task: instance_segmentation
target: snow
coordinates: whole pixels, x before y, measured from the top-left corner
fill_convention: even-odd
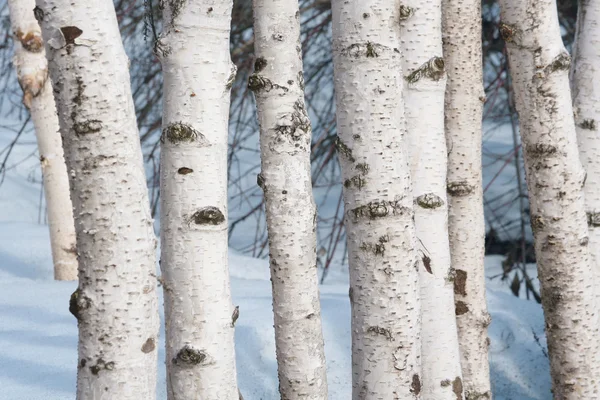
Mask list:
[[[47,226],[38,223],[39,195],[39,171],[36,157],[32,155],[32,137],[29,133],[22,144],[15,147],[14,161],[0,189],[0,398],[8,400],[61,400],[75,398],[77,350],[77,327],[75,318],[68,312],[68,301],[76,286],[76,282],[55,282],[52,278],[52,266]],[[488,306],[493,319],[488,332],[491,340],[490,355],[494,399],[499,400],[543,400],[551,398],[548,360],[545,354],[544,323],[541,308],[536,302],[513,297],[508,286],[511,280],[503,281],[497,275],[501,273],[501,257],[486,257],[486,274],[488,278]],[[231,250],[230,267],[234,303],[240,306],[240,317],[236,324],[237,365],[240,389],[247,400],[279,399],[268,262],[246,257]],[[322,315],[327,357],[330,399],[346,400],[351,398],[350,314],[347,269],[339,265],[333,267],[321,289]],[[159,358],[158,400],[166,399],[163,343],[160,344]],[[0,152],[12,138],[12,133],[0,131]]]

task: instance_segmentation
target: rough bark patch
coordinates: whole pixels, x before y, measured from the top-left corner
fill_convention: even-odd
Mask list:
[[[82,135],[99,132],[102,128],[102,121],[93,119],[82,122],[77,122],[73,124],[73,129],[78,135]]]
[[[455,270],[454,279],[454,293],[459,295],[466,296],[466,288],[467,276],[467,272],[463,270]]]
[[[391,331],[389,329],[377,326],[371,326],[367,328],[367,332],[372,334],[384,336],[386,339],[391,341],[393,339]]]
[[[600,227],[600,212],[588,212],[587,214],[587,218],[588,226],[591,227]]]
[[[425,63],[405,77],[406,81],[411,84],[417,82],[423,78],[428,78],[434,81],[438,81],[444,76],[445,70],[445,63],[442,57],[433,57]]]
[[[386,250],[385,243],[389,243],[389,236],[387,235],[379,237],[378,242],[374,243],[365,242],[361,244],[360,249],[366,252],[371,252],[375,254],[375,255],[379,255],[383,256]]]
[[[189,174],[193,172],[193,169],[185,167],[182,167],[177,170],[178,174],[185,175]]]
[[[218,225],[224,222],[225,218],[222,212],[216,207],[209,206],[201,209],[197,211],[192,215],[192,219],[195,224],[200,225]]]
[[[416,203],[421,207],[427,209],[435,209],[440,207],[444,205],[444,202],[442,198],[433,193],[428,193],[421,195],[416,198]]]
[[[350,215],[356,220],[363,218],[373,219],[382,218],[391,215],[402,215],[411,211],[410,209],[401,205],[399,201],[396,200],[392,201],[382,200],[384,201],[374,201],[356,208],[349,210]]]
[[[356,175],[344,181],[344,186],[347,188],[354,186],[359,190],[366,185],[366,178],[365,178],[361,175]]]
[[[468,312],[469,311],[468,307],[466,303],[462,301],[456,301],[455,304],[455,313],[458,317],[458,315],[462,315]]]
[[[367,175],[369,171],[370,168],[368,164],[364,163],[358,163],[355,165],[355,169],[359,171],[364,175]]]
[[[491,395],[490,392],[486,392],[482,393],[473,391],[465,393],[465,400],[476,400],[491,399]]]
[[[406,20],[414,15],[415,11],[415,9],[411,7],[403,5],[401,5],[400,8],[400,21],[402,21]]]
[[[370,58],[375,58],[379,57],[379,55],[386,47],[380,44],[371,42],[367,42],[365,43],[356,43],[349,46],[341,51],[342,55],[354,58],[359,58],[363,56]]]
[[[580,128],[583,129],[595,131],[597,128],[596,121],[593,119],[584,119],[579,125]]]
[[[69,310],[75,317],[78,321],[82,316],[82,312],[87,309],[91,306],[91,300],[87,297],[81,294],[80,290],[76,289],[72,294],[70,298],[69,305]]]
[[[169,124],[165,129],[164,127],[161,137],[161,142],[169,141],[171,143],[193,142],[198,140],[202,141],[205,140],[205,136],[191,126],[191,125],[179,122]]]
[[[141,351],[144,353],[149,353],[153,351],[156,347],[154,338],[150,337],[151,338],[148,338],[142,346]]]
[[[460,181],[458,182],[449,182],[447,185],[447,193],[452,196],[457,197],[463,197],[469,195],[475,191],[475,185],[470,185],[465,181]]]
[[[563,52],[556,56],[553,60],[551,64],[546,67],[546,73],[551,73],[557,71],[569,71],[571,64],[571,58],[567,52]]]
[[[99,358],[94,366],[90,366],[90,370],[93,375],[98,375],[100,371],[105,370],[106,370],[110,371],[114,369],[115,363],[111,361],[110,362],[106,362],[101,358]]]
[[[420,393],[421,389],[421,383],[418,374],[414,374],[412,380],[411,387],[410,391],[416,395],[417,397]]]
[[[353,156],[352,151],[346,144],[344,144],[339,137],[336,137],[335,144],[337,152],[347,158],[350,162],[354,162],[355,160]]]
[[[189,345],[185,345],[182,349],[180,349],[176,356],[173,360],[173,363],[182,366],[194,366],[199,365],[205,362],[207,358],[207,355],[204,351],[196,349]]]
[[[515,38],[516,39],[520,38],[520,33],[517,28],[513,25],[508,24],[503,22],[499,23],[499,28],[500,34],[503,40],[508,43],[515,42]]]
[[[226,90],[230,90],[232,87],[235,81],[237,74],[237,66],[234,64],[232,64],[230,74],[227,80],[226,85]]]
[[[65,39],[67,45],[74,44],[75,44],[75,39],[79,37],[82,33],[83,31],[79,28],[75,26],[66,26],[60,28],[62,34]]]
[[[256,73],[253,73],[248,80],[248,88],[256,94],[258,94],[263,91],[268,92],[274,89],[280,89],[284,91],[284,92],[288,92],[289,90],[287,87],[274,83],[267,78]]]
[[[540,157],[549,156],[557,153],[557,147],[553,145],[544,143],[537,143],[535,144],[531,144],[526,147],[527,153],[532,157]]]

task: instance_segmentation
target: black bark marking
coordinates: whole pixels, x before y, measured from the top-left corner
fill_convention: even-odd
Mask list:
[[[38,22],[39,23],[41,23],[43,21],[44,15],[44,11],[38,6],[36,6],[33,11],[35,17]]]
[[[421,389],[421,384],[420,379],[418,374],[414,374],[412,380],[411,387],[410,391],[416,395],[417,397],[420,393]]]
[[[455,313],[458,317],[458,315],[462,315],[468,312],[469,311],[468,307],[466,303],[462,301],[456,301],[455,304]]]
[[[584,119],[579,125],[580,128],[593,131],[597,130],[596,121],[593,119]]]
[[[196,141],[205,141],[205,136],[190,125],[181,122],[171,123],[167,127],[163,129],[160,140],[162,144],[167,141],[174,144],[187,142],[190,143]]]
[[[440,207],[444,205],[444,200],[439,196],[433,193],[428,193],[421,195],[416,198],[416,203],[421,207],[427,209],[435,209]]]
[[[151,338],[148,338],[142,346],[141,351],[144,353],[149,353],[153,351],[156,347],[154,338],[150,337]]]
[[[70,298],[69,305],[69,310],[74,317],[79,321],[82,317],[82,312],[90,308],[91,304],[91,300],[87,297],[81,293],[80,289],[76,289],[72,294]]]
[[[99,132],[102,128],[102,121],[93,119],[82,122],[75,122],[73,125],[73,129],[77,135],[82,135]]]
[[[382,218],[390,215],[394,216],[401,215],[411,212],[412,210],[406,207],[402,206],[398,200],[390,201],[382,200],[384,201],[374,201],[364,205],[355,208],[348,211],[352,217],[356,220],[363,218],[373,219]]]
[[[553,59],[552,63],[545,68],[546,73],[551,73],[557,71],[569,71],[571,64],[571,58],[568,53],[563,52],[557,56]]]
[[[254,72],[257,73],[262,71],[267,65],[267,60],[263,57],[257,57],[254,64]]]
[[[232,314],[232,321],[231,326],[234,327],[236,322],[238,319],[240,314],[239,310],[239,306],[236,306]]]
[[[432,273],[431,262],[431,258],[425,254],[423,254],[422,258],[423,264],[426,270],[429,274],[434,274]]]
[[[470,185],[465,181],[460,181],[458,182],[449,182],[447,185],[447,193],[452,196],[457,197],[463,197],[468,195],[474,192],[476,188],[474,185]]]
[[[204,363],[207,359],[207,355],[204,351],[196,349],[186,344],[177,354],[172,361],[175,365],[186,367],[191,367],[199,365]]]
[[[377,326],[369,326],[367,330],[368,333],[372,333],[372,334],[384,336],[386,339],[391,341],[393,338],[391,331],[389,329]]]
[[[412,72],[407,76],[405,78],[407,82],[412,84],[417,82],[423,78],[428,78],[434,81],[438,81],[444,76],[445,70],[445,63],[442,57],[433,57],[421,66]]]
[[[457,269],[456,271],[455,269],[454,289],[454,293],[459,295],[466,296],[466,294],[467,272],[463,270]]]
[[[556,146],[550,144],[540,143],[532,144],[526,146],[526,150],[528,154],[532,157],[536,157],[538,158],[546,156],[550,156],[556,154],[558,150]]]
[[[105,362],[102,358],[98,358],[96,364],[92,366],[90,366],[90,370],[93,375],[98,375],[100,371],[105,370],[111,371],[114,369],[115,363],[111,361],[109,362]]]
[[[403,5],[400,5],[399,11],[400,9],[400,14],[399,16],[401,21],[407,20],[409,18],[415,13],[415,9],[411,7]]]
[[[185,175],[189,174],[193,172],[193,169],[185,167],[182,167],[177,170],[178,174]]]
[[[378,57],[382,50],[386,49],[386,47],[380,44],[371,42],[364,43],[356,43],[349,46],[341,51],[342,55],[354,58],[359,58],[363,56],[369,58],[374,58]]]
[[[201,209],[197,211],[192,215],[192,219],[195,224],[200,225],[218,225],[224,222],[225,218],[222,212],[216,207],[209,206]]]
[[[67,45],[70,45],[75,44],[75,39],[79,37],[82,33],[83,31],[79,28],[75,26],[66,26],[60,28],[61,32],[65,39]]]
[[[339,137],[336,137],[335,144],[337,152],[347,158],[350,162],[354,162],[355,160],[352,154],[352,150],[345,144],[344,144]]]
[[[600,227],[600,212],[588,212],[587,215],[587,219],[588,227]]]

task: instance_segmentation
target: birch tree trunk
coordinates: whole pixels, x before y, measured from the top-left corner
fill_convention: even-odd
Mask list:
[[[227,148],[230,89],[235,77],[235,68],[230,59],[229,42],[232,2],[228,0],[172,0],[164,2],[163,18],[164,30],[157,44],[156,51],[162,62],[164,82],[163,129],[161,141],[161,266],[164,285],[168,398],[172,400],[189,399],[214,399],[233,400],[238,398],[234,345],[234,309],[231,298],[228,266],[227,209]]]
[[[54,269],[55,280],[77,280],[77,262],[74,221],[67,173],[51,84],[48,78],[48,65],[43,45],[41,30],[32,11],[35,6],[35,0],[9,0],[8,3],[14,40],[15,52],[13,63],[16,69],[18,80],[23,92],[23,103],[30,112],[34,126],[40,157],[47,210]]]
[[[583,191],[585,174],[578,157],[575,126],[572,111],[568,74],[571,59],[562,44],[555,0],[501,0],[501,33],[507,45],[517,110],[519,115],[531,209],[531,217],[546,326],[554,398],[563,400],[597,398],[600,388],[598,360],[600,349],[594,275],[589,256],[588,237]]]
[[[600,39],[600,1],[582,0],[579,3],[577,26],[571,70],[571,85],[576,129],[579,148],[579,156],[587,175],[584,187],[584,194],[588,225],[590,254],[592,264],[597,280],[600,275],[600,132],[600,67],[600,51],[597,46]]]
[[[451,263],[454,273],[454,293],[465,398],[469,400],[491,399],[487,330],[490,320],[486,305],[484,265],[484,247],[485,229],[483,209],[482,177],[481,173],[482,113],[484,98],[482,78],[481,29],[481,0],[442,0],[443,49],[447,80],[445,99],[445,123],[448,159],[447,189],[449,214],[449,232]]]
[[[79,261],[79,287],[71,296],[70,311],[77,317],[79,330],[77,389],[77,399],[155,399],[156,381],[158,320],[155,271],[155,238],[153,230],[128,71],[128,60],[123,48],[112,1],[74,2],[67,0],[37,0],[35,14],[41,24],[56,101],[74,207]]]
[[[264,192],[269,240],[270,264],[273,292],[273,305],[280,394],[282,399],[327,399],[326,371],[316,263],[316,209],[312,192],[310,161],[311,137],[311,124],[305,107],[299,5],[297,0],[254,0],[254,40],[256,57],[253,75],[249,78],[249,86],[255,94],[260,127],[261,161],[262,170],[258,179]]]
[[[422,398],[436,400],[459,400],[463,398],[463,388],[453,290],[454,273],[451,267],[448,234],[448,214],[446,188],[447,166],[447,157],[444,124],[444,94],[446,86],[446,76],[442,51],[442,21],[441,0],[404,0],[402,4],[401,33],[404,77],[405,81],[404,92],[411,170],[415,208],[416,233],[419,240],[418,246],[423,265],[420,269],[421,307],[422,330],[421,334],[422,368]]]
[[[352,307],[352,353],[353,399],[419,399],[421,390],[420,339],[420,313],[418,269],[423,267],[417,261],[412,191],[407,154],[403,147],[405,132],[402,73],[400,50],[400,1],[368,0],[360,2],[332,0],[332,17],[334,77],[337,108],[338,150],[344,183],[345,226],[347,231],[350,273],[350,299]]]

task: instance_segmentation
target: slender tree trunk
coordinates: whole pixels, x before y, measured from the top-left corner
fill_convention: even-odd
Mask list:
[[[156,380],[158,320],[155,271],[155,251],[156,241],[153,230],[128,70],[128,62],[120,36],[112,0],[99,0],[88,2],[75,2],[68,0],[37,0],[35,14],[41,24],[57,106],[74,207],[79,261],[79,288],[71,296],[70,311],[77,317],[79,330],[77,390],[77,399],[155,399]]]
[[[519,115],[531,209],[531,218],[547,333],[554,398],[563,400],[596,398],[600,392],[600,380],[598,363],[600,346],[594,275],[589,256],[588,235],[583,193],[585,174],[578,157],[575,126],[573,118],[568,76],[570,58],[562,43],[555,0],[501,0],[501,33],[507,45],[511,74],[514,83],[516,106]]]
[[[485,293],[484,252],[485,225],[484,221],[481,165],[482,121],[482,108],[484,99],[482,77],[481,32],[481,0],[442,0],[443,47],[445,66],[448,78],[445,99],[445,122],[448,159],[447,189],[449,212],[449,231],[451,262],[454,273],[455,310],[458,329],[465,398],[469,400],[491,399],[487,330],[490,320],[487,310]]]
[[[447,166],[447,156],[444,126],[444,94],[446,86],[446,76],[442,54],[442,23],[441,0],[403,0],[402,7],[401,31],[404,76],[405,80],[404,97],[406,115],[414,199],[416,232],[419,242],[417,246],[424,265],[420,270],[422,325],[421,339],[423,388],[421,398],[436,400],[459,400],[463,398],[463,388],[453,290],[454,273],[451,267],[448,234],[448,214],[446,188]]]
[[[168,399],[172,400],[193,399],[215,399],[232,400],[238,398],[234,344],[234,309],[231,298],[228,264],[227,213],[227,148],[230,89],[235,77],[235,68],[230,59],[229,42],[232,2],[228,0],[164,1],[163,22],[164,30],[155,50],[162,61],[164,81],[163,130],[161,141],[161,266],[164,284]]]
[[[357,2],[334,0],[332,4],[334,77],[337,108],[338,150],[344,183],[345,224],[347,231],[350,273],[350,297],[352,308],[352,353],[353,399],[419,399],[421,390],[420,335],[420,311],[418,269],[425,267],[417,261],[412,190],[407,156],[404,146],[405,128],[400,40],[400,1],[368,0]]]
[[[300,16],[298,0],[254,0],[255,71],[248,83],[255,95],[261,133],[260,137],[262,169],[258,181],[264,191],[269,239],[270,263],[273,291],[273,302],[276,345],[281,399],[327,399],[326,371],[316,264],[316,207],[313,199],[310,167],[311,127],[304,101],[304,85],[300,36]]]
[[[48,78],[48,65],[44,50],[41,29],[32,11],[35,6],[35,0],[9,0],[8,2],[15,47],[14,65],[16,69],[19,83],[23,91],[23,103],[31,114],[38,144],[48,216],[55,280],[77,280],[77,261],[74,224],[67,173],[51,84]]]
[[[598,45],[600,38],[600,1],[582,0],[579,3],[576,35],[573,53],[573,60],[571,72],[571,85],[576,128],[580,159],[587,174],[584,189],[584,194],[588,225],[589,237],[589,246],[592,264],[596,274],[596,280],[600,275],[600,128],[600,52]]]

